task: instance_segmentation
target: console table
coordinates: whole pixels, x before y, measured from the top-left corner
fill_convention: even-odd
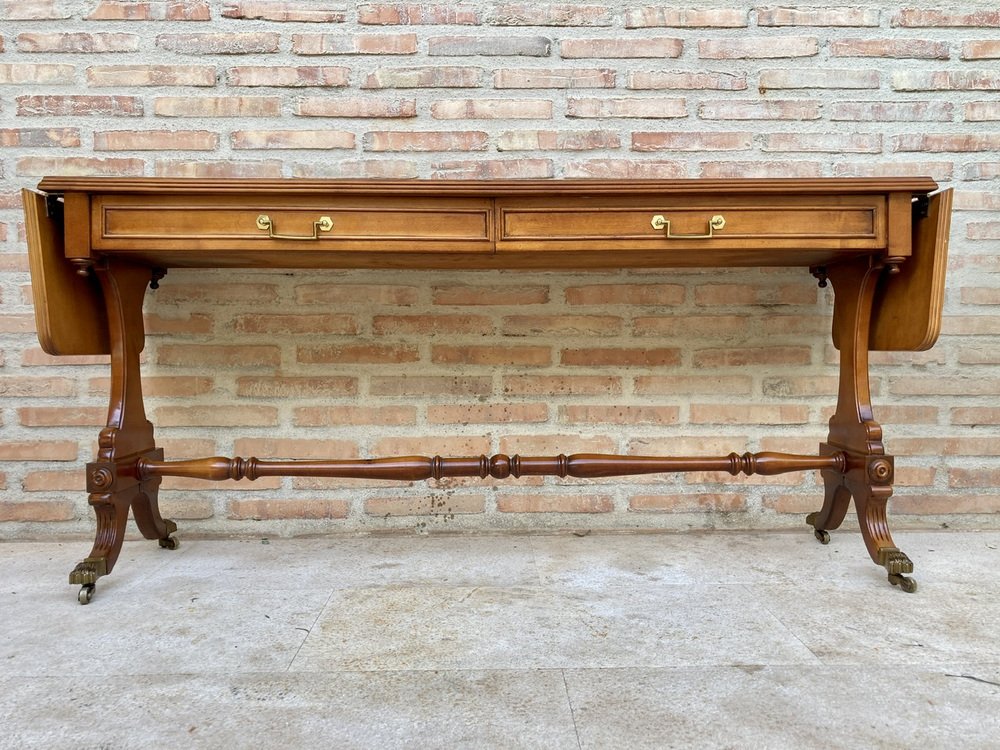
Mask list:
[[[930,178],[609,181],[603,180],[525,181],[257,180],[45,177],[36,191],[23,192],[38,337],[44,350],[51,355],[111,355],[110,407],[95,461],[87,465],[87,491],[97,519],[96,539],[90,554],[69,574],[83,604],[90,601],[98,578],[110,573],[119,555],[130,508],[142,536],[174,549],[176,525],[158,511],[157,492],[162,476],[176,476],[209,480],[293,476],[410,480],[449,477],[603,477],[686,471],[728,471],[734,475],[820,471],[826,487],[822,507],[806,518],[821,543],[842,523],[852,497],[868,552],[894,585],[913,592],[912,562],[892,541],[885,512],[893,481],[893,457],[886,454],[869,396],[868,355],[869,350],[922,350],[933,345],[940,328],[952,191],[939,192]],[[144,411],[138,359],[144,344],[142,305],[147,287],[156,285],[169,268],[617,269],[631,267],[802,266],[835,291],[832,337],[840,352],[839,394],[827,437],[814,455],[765,452],[696,457],[578,454],[552,456],[390,457],[352,460],[292,461],[219,457],[166,461]]]

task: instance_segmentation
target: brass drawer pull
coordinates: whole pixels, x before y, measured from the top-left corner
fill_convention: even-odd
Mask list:
[[[651,221],[652,227],[657,230],[665,230],[665,236],[669,239],[703,239],[712,238],[714,230],[722,230],[725,226],[725,218],[721,215],[716,215],[712,216],[709,222],[709,231],[705,234],[671,234],[670,221],[662,215],[655,215]]]
[[[256,225],[259,230],[268,230],[268,237],[273,239],[294,240],[318,240],[320,231],[327,232],[331,230],[333,226],[332,219],[328,216],[323,216],[313,222],[313,230],[312,235],[283,235],[274,232],[274,224],[268,215],[262,214],[256,218]]]

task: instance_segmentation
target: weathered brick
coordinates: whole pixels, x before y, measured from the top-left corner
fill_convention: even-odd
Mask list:
[[[680,72],[633,72],[628,75],[627,88],[637,90],[681,89],[685,90],[706,89],[733,91],[747,90],[747,77],[743,74],[718,73],[708,72],[702,73]]]
[[[675,58],[682,55],[684,44],[682,39],[661,37],[650,39],[565,39],[559,45],[560,56],[565,59],[612,58]]]
[[[408,55],[417,53],[417,34],[296,34],[292,36],[292,53],[303,55]]]
[[[552,42],[550,38],[540,36],[524,37],[503,35],[505,36],[447,36],[433,37],[428,40],[428,56],[487,56],[491,57],[506,56],[547,57],[551,53]]]
[[[839,177],[916,177],[929,175],[938,181],[949,182],[952,178],[954,164],[950,162],[932,162],[928,161],[910,162],[892,160],[883,162],[874,162],[868,161],[859,163],[843,162],[834,165],[833,175]]]
[[[757,8],[757,26],[810,26],[833,27],[878,27],[880,22],[880,12],[876,9],[844,7],[810,9],[778,7]]]
[[[891,25],[901,27],[1000,27],[1000,11],[994,10],[986,10],[969,12],[938,10],[904,9],[892,16]]]
[[[508,336],[528,336],[545,333],[562,335],[580,335],[593,336],[614,335],[622,332],[623,320],[619,316],[605,315],[538,314],[540,315],[520,315],[504,316],[500,329]]]
[[[591,27],[611,26],[613,22],[612,9],[603,5],[586,5],[566,3],[540,4],[514,3],[503,3],[494,7],[487,19],[488,24],[502,26],[545,26],[568,27],[578,26]]]
[[[170,86],[185,86],[212,87],[216,85],[216,72],[214,66],[172,65],[110,65],[106,66],[89,66],[86,71],[88,85],[92,87]]]
[[[347,19],[343,5],[312,2],[300,2],[281,0],[227,0],[222,11],[222,17],[246,20],[260,20],[282,22],[328,23],[342,23]]]
[[[76,443],[71,441],[19,441],[15,442],[0,442],[0,461],[73,461],[77,459],[78,448]]]
[[[625,21],[625,28],[675,27],[688,28],[736,28],[748,26],[748,14],[746,10],[730,9],[678,9],[662,7],[646,7],[630,8],[626,10]]]
[[[48,522],[69,521],[75,519],[76,515],[73,503],[69,501],[20,501],[0,503],[0,522]]]
[[[435,101],[431,107],[432,118],[444,120],[463,119],[553,119],[553,104],[551,100],[501,99],[451,99]]]
[[[954,103],[947,101],[903,101],[897,102],[886,101],[882,102],[834,102],[830,105],[829,116],[832,121],[874,121],[878,122],[909,121],[952,121],[954,111]]]
[[[540,68],[538,69],[500,69],[495,71],[493,77],[494,87],[498,89],[516,89],[520,88],[531,89],[539,88],[556,89],[593,88],[614,88],[616,84],[616,72],[608,69],[572,69]]]
[[[680,162],[653,160],[636,161],[621,159],[589,159],[591,160],[569,162],[563,170],[566,178],[592,178],[615,179],[681,179],[688,176],[686,166]]]
[[[209,3],[205,0],[100,0],[87,19],[101,21],[210,21],[211,15]]]
[[[566,302],[570,305],[649,305],[658,306],[682,304],[685,298],[685,287],[678,284],[601,284],[567,287],[565,291]]]
[[[733,39],[703,40],[698,42],[698,57],[704,59],[789,58],[815,56],[819,51],[819,43],[817,37],[755,37],[745,38]]]
[[[545,150],[563,150],[572,151],[621,148],[620,138],[617,132],[596,130],[586,131],[547,130],[532,130],[530,131],[507,131],[500,134],[497,139],[497,150],[502,151]]]
[[[380,496],[367,499],[364,506],[366,514],[386,518],[397,516],[441,516],[448,517],[458,514],[474,514],[483,513],[485,508],[485,496],[478,494],[448,492],[425,495]]]
[[[552,363],[551,346],[525,346],[463,345],[459,346],[435,344],[432,348],[431,361],[438,364],[525,366],[546,366]]]
[[[899,39],[844,39],[831,41],[829,48],[833,57],[866,57],[922,59],[950,59],[949,47],[946,43],[927,40]]]
[[[161,365],[172,366],[253,367],[277,367],[281,361],[280,350],[277,346],[267,345],[226,345],[204,344],[164,344],[158,348],[156,362]]]
[[[81,143],[79,129],[75,128],[5,128],[0,130],[0,146],[6,147],[35,148],[57,147],[62,148],[79,147]]]
[[[227,69],[227,79],[230,86],[239,87],[345,87],[349,85],[350,69],[345,67],[321,66],[241,66]]]
[[[498,179],[541,179],[554,177],[554,166],[550,159],[532,159],[520,158],[506,160],[454,160],[431,163],[431,178],[436,179],[462,179],[471,180]]]
[[[446,286],[434,286],[431,290],[432,303],[436,305],[460,305],[464,306],[501,305],[518,305],[543,304],[549,301],[549,287],[542,285],[513,285],[509,286],[497,285],[496,286],[455,284]]]
[[[985,162],[966,165],[963,171],[963,177],[967,180],[990,180],[1000,177],[1000,160],[993,162]]]
[[[297,426],[310,427],[322,427],[352,425],[407,425],[416,423],[416,408],[412,406],[325,406],[321,407],[299,407],[294,410],[294,421]]]
[[[75,66],[62,64],[32,63],[0,63],[0,85],[50,85],[71,84],[74,78]]]
[[[206,178],[279,178],[283,176],[283,161],[276,159],[248,162],[241,162],[230,160],[206,161],[193,161],[189,159],[180,159],[176,160],[158,160],[154,166],[154,172],[157,177]]]
[[[337,345],[324,344],[315,346],[301,346],[297,348],[296,361],[306,364],[394,364],[419,361],[420,357],[419,350],[414,346],[403,344],[359,344]]]
[[[898,91],[929,91],[1000,90],[1000,71],[983,70],[975,71],[961,70],[927,72],[910,70],[892,72],[892,88]]]
[[[363,137],[363,150],[375,152],[388,151],[408,151],[415,152],[438,151],[486,151],[489,137],[487,133],[480,131],[449,132],[441,131],[375,131],[365,133]]]
[[[812,360],[811,350],[807,347],[797,346],[763,346],[750,348],[717,348],[695,351],[692,355],[692,361],[695,367],[742,367],[756,365],[800,365],[809,364]]]
[[[283,398],[341,397],[356,396],[358,392],[358,378],[345,376],[280,376],[272,377],[250,376],[241,376],[236,379],[236,395],[243,398],[262,398],[266,399]]]
[[[892,151],[907,152],[919,151],[932,152],[967,152],[1000,150],[1000,133],[988,133],[976,134],[921,134],[894,136],[892,140]]]
[[[39,348],[30,348],[23,351],[21,357],[21,367],[44,366],[52,366],[56,367],[65,366],[71,367],[81,365],[110,365],[110,355],[87,355],[55,356],[47,354]]]
[[[0,20],[18,21],[31,20],[61,20],[71,18],[71,14],[65,7],[65,3],[55,0],[5,0],[0,6]]]
[[[304,314],[284,314],[247,313],[238,315],[233,319],[232,326],[234,330],[243,333],[294,334],[324,333],[322,334],[358,334],[358,322],[352,314],[338,313]]]
[[[88,53],[135,52],[139,50],[140,37],[136,34],[118,33],[54,32],[22,32],[16,38],[17,51],[29,53]]]
[[[365,78],[362,89],[407,88],[476,88],[482,86],[483,72],[482,68],[466,67],[432,66],[428,67],[396,68],[378,68]]]
[[[197,303],[211,303],[213,307],[229,305],[259,305],[274,302],[279,298],[276,285],[268,283],[247,283],[236,285],[223,282],[215,283],[203,283],[191,282],[179,285],[165,284],[157,292],[157,300],[161,305]]]
[[[634,348],[609,347],[599,348],[563,349],[560,356],[560,363],[565,366],[606,367],[659,367],[676,366],[681,363],[681,351],[675,348]]]
[[[738,101],[727,100],[701,102],[698,106],[698,115],[700,119],[715,120],[812,120],[821,118],[821,102],[813,100]]]
[[[762,425],[803,424],[809,421],[809,408],[801,405],[776,405],[764,404],[738,405],[713,403],[715,404],[690,404],[690,423],[695,424],[758,424]]]
[[[214,151],[218,146],[218,134],[207,131],[178,131],[155,130],[151,131],[103,131],[94,133],[94,151],[124,151],[147,150],[182,151]]]
[[[497,497],[497,511],[509,513],[610,513],[615,509],[611,496],[603,495],[582,494],[577,492],[572,494],[561,494],[547,493],[542,495],[504,494]]]
[[[213,378],[194,376],[144,376],[142,381],[143,391],[146,396],[154,397],[187,398],[212,392],[214,385]],[[109,393],[111,380],[107,377],[89,379],[89,392],[104,396]]]
[[[16,166],[18,175],[38,177],[54,174],[70,176],[141,176],[144,172],[145,164],[141,159],[121,158],[67,157],[25,157],[17,160]]]
[[[976,121],[976,122],[1000,120],[1000,102],[969,102],[964,105],[964,119],[967,121]]]
[[[331,130],[259,130],[247,131],[234,131],[231,136],[233,149],[355,149],[355,135],[351,132]]]
[[[97,427],[106,423],[107,413],[106,407],[86,407],[58,406],[56,407],[19,407],[17,411],[20,424],[27,427]]]
[[[156,37],[156,46],[162,49],[186,55],[218,54],[233,55],[271,53],[278,52],[280,35],[276,32],[255,32],[239,33],[204,33],[162,34]]]
[[[452,424],[535,423],[546,422],[548,418],[548,407],[543,404],[462,404],[448,405],[430,404],[427,408],[427,421],[432,424]]]
[[[240,427],[251,426],[272,427],[278,425],[278,411],[275,407],[258,405],[248,406],[237,406],[222,404],[213,404],[210,409],[203,406],[159,406],[154,409],[152,419],[158,427],[180,427],[184,426],[215,427]]]
[[[968,223],[967,228],[966,235],[969,240],[993,240],[1000,239],[1000,222],[993,221],[991,222],[984,222]]]
[[[1000,425],[1000,407],[955,407],[950,410],[950,423],[954,425],[968,425],[972,426],[983,425]]]
[[[663,119],[687,117],[687,101],[682,98],[620,98],[610,99],[588,98],[570,98],[567,102],[566,116],[570,118],[626,118]]]
[[[744,284],[718,284],[711,283],[699,285],[695,290],[695,304],[699,306],[716,305],[760,305],[799,304],[804,305],[815,304],[817,293],[815,289],[805,285],[795,284],[762,285]]]
[[[699,375],[655,376],[639,376],[634,379],[635,393],[646,396],[711,394],[744,395],[751,393],[752,379],[748,376],[726,375],[709,375],[704,373]]]
[[[494,325],[489,317],[481,315],[418,314],[414,315],[375,315],[372,321],[372,331],[377,335],[411,335],[480,334],[484,335],[493,332]]]
[[[502,379],[502,393],[507,396],[542,396],[589,395],[612,396],[622,393],[622,379],[616,376],[584,375],[505,375]]]
[[[418,301],[420,291],[418,287],[402,285],[382,284],[338,284],[320,283],[318,284],[300,284],[295,287],[296,303],[337,306],[361,304],[368,304],[382,306],[412,306]]]
[[[774,161],[760,162],[740,161],[706,162],[702,163],[698,172],[699,177],[709,179],[777,178],[813,178],[822,176],[824,172],[824,163],[812,161],[794,161],[783,159]]]
[[[379,118],[411,118],[416,116],[416,103],[414,99],[377,99],[348,97],[344,98],[305,97],[298,102],[296,114],[304,116],[374,119]]]
[[[154,113],[159,116],[174,117],[275,117],[281,114],[281,97],[261,96],[230,96],[208,97],[165,96],[154,99]]]
[[[760,71],[760,88],[763,93],[770,89],[877,89],[880,85],[880,72],[877,70],[823,69],[772,69]]]
[[[471,397],[485,397],[492,393],[492,377],[458,376],[419,376],[372,376],[370,383],[370,393],[375,396],[398,397],[424,397],[446,396],[450,398]]]
[[[565,405],[559,407],[558,413],[560,422],[588,424],[601,423],[620,425],[634,425],[645,424],[660,425],[677,424],[680,419],[680,409],[676,406],[616,406],[594,405]]]
[[[1000,59],[1000,40],[978,40],[972,41],[964,42],[962,46],[961,59],[966,60],[993,59]]]
[[[685,494],[648,494],[634,495],[629,498],[629,510],[636,512],[684,513],[701,512],[721,512],[732,513],[746,510],[746,500],[744,495],[733,493],[689,493]]]
[[[443,4],[380,3],[358,6],[358,23],[370,25],[476,25],[481,22],[479,12],[472,6],[458,6]]]
[[[761,150],[765,152],[814,152],[837,153],[880,153],[882,149],[882,136],[878,134],[796,133],[773,133],[765,135]]]
[[[633,151],[695,151],[699,152],[712,151],[732,151],[747,150],[752,147],[752,133],[717,133],[703,132],[699,133],[681,132],[633,132],[631,147]]]

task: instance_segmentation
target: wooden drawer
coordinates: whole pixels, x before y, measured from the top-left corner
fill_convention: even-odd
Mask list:
[[[93,248],[100,250],[133,251],[169,251],[173,259],[202,250],[238,251],[267,265],[280,265],[283,250],[295,257],[302,253],[373,252],[413,253],[426,252],[493,252],[493,200],[486,198],[452,198],[446,202],[420,197],[318,196],[257,196],[199,195],[156,196],[155,202],[138,195],[95,195],[91,207]]]
[[[587,249],[624,250],[756,250],[800,248],[860,250],[884,248],[886,243],[886,202],[883,196],[766,196],[669,196],[662,199],[653,196],[576,198],[572,202],[555,198],[500,199],[497,203],[497,251],[563,251]],[[668,238],[666,228],[654,229],[653,218],[659,216],[670,223]],[[718,215],[725,219],[722,228],[710,228],[711,220]]]

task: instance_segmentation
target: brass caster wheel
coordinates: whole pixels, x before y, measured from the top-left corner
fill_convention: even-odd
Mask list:
[[[179,546],[179,542],[175,537],[168,537],[158,540],[158,543],[161,548],[173,550],[177,549]]]
[[[90,603],[93,597],[95,590],[95,584],[84,584],[81,588],[78,594],[78,600],[81,605],[85,605]]]
[[[899,586],[905,593],[914,593],[917,589],[917,583],[915,579],[899,574],[889,574],[888,579],[893,586]]]
[[[831,538],[829,532],[825,530],[819,529],[815,529],[814,534],[815,538],[823,545],[829,544]]]

